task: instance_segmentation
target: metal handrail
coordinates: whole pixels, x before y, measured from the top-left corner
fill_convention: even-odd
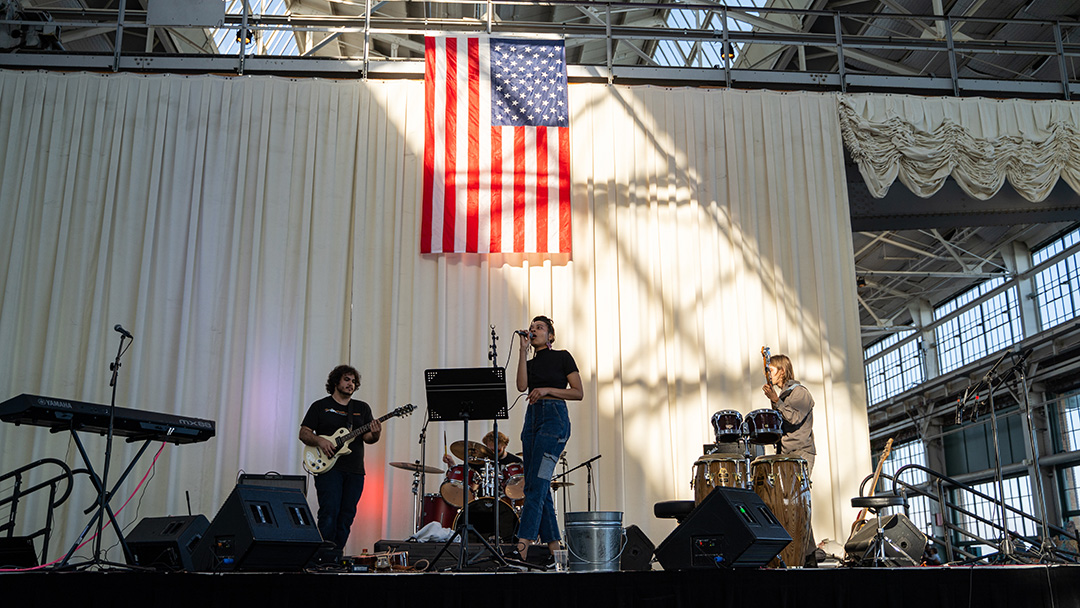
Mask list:
[[[650,79],[701,80],[714,84],[767,80],[770,70],[744,66],[736,69],[725,53],[720,65],[647,66],[614,62],[618,42],[638,42],[635,57],[653,53],[651,45],[663,42],[727,45],[758,44],[829,50],[837,55],[840,64],[822,72],[782,72],[788,75],[814,76],[821,86],[846,90],[848,86],[895,88],[925,87],[930,80],[934,90],[959,94],[964,90],[981,90],[990,82],[1007,82],[1037,94],[1069,96],[1078,84],[1069,80],[1066,61],[1080,56],[1080,45],[1072,34],[1080,31],[1080,21],[888,14],[888,29],[882,29],[882,14],[820,10],[748,7],[709,3],[669,3],[601,2],[577,0],[454,0],[432,3],[476,7],[471,17],[394,16],[378,10],[382,5],[394,5],[402,0],[383,0],[378,7],[354,16],[279,15],[253,14],[247,11],[225,13],[220,29],[260,32],[320,33],[335,36],[345,33],[364,34],[354,53],[333,59],[269,54],[241,46],[235,51],[183,56],[182,69],[199,70],[199,57],[210,71],[220,70],[223,65],[210,59],[228,59],[240,73],[253,60],[280,60],[260,69],[267,71],[335,70],[329,65],[360,61],[359,70],[366,76],[373,63],[416,63],[422,59],[371,58],[372,36],[408,37],[429,34],[463,33],[557,35],[572,41],[605,41],[604,59],[578,65],[605,70],[633,79],[633,70],[648,69]],[[1003,78],[960,78],[955,71],[959,60],[976,59],[981,54],[1009,55],[1016,54],[1058,60],[1060,74],[1039,82],[1024,74],[1008,74]],[[125,32],[155,29],[147,20],[147,11],[104,9],[66,9],[49,7],[47,26],[63,28],[114,28],[119,43]],[[870,51],[899,51],[939,53],[949,61],[950,75],[939,77],[929,72],[931,65],[905,66],[905,73],[890,75],[862,73],[844,65],[844,57],[857,61],[884,59],[869,55]],[[985,26],[1021,25],[1051,29],[1053,34],[1030,40],[984,40],[954,35],[966,24]],[[572,8],[594,18],[572,23],[491,18],[500,7]],[[698,15],[698,23],[710,23],[709,27],[677,27],[667,22],[648,26],[618,24],[621,15],[629,11],[655,11],[661,18],[673,10]],[[856,31],[813,32],[797,29],[768,18],[774,16],[793,16],[823,23],[842,19],[866,24]],[[162,54],[126,51],[120,43],[108,56],[116,69],[154,69],[150,64]],[[35,54],[40,62],[63,62],[62,55],[22,51],[14,54],[0,54],[0,65],[35,65],[26,58]],[[18,19],[0,20],[0,25],[44,25],[37,11]],[[423,69],[406,71],[407,78],[423,77]],[[729,19],[746,25],[746,29],[732,28]],[[93,54],[77,54],[85,62]],[[866,81],[879,76],[876,85]]]
[[[945,530],[944,538],[930,537],[937,543],[945,547],[947,562],[955,562],[958,554],[965,560],[976,560],[988,557],[973,554],[954,544],[952,533],[983,544],[1002,550],[1003,542],[983,538],[977,534],[954,523],[950,517],[946,517],[946,510],[968,517],[995,530],[1003,540],[1007,534],[1010,539],[1021,541],[1035,547],[1040,546],[1041,539],[1023,535],[1003,527],[999,522],[989,520],[946,498],[945,490],[959,490],[986,501],[998,504],[998,499],[937,471],[917,464],[909,464],[899,468],[893,476],[882,472],[880,477],[891,482],[890,492],[908,497],[912,495],[926,497],[937,503],[942,514],[942,526]],[[918,485],[905,482],[899,478],[909,470],[921,471],[928,476],[928,481]],[[1054,535],[1069,537],[1080,545],[1080,532],[1071,532],[1057,525],[1048,524],[1049,531]],[[1037,527],[1043,525],[1039,519],[1007,504],[1002,503],[1008,512],[1032,523]],[[1057,547],[1054,551],[1061,557],[1080,563],[1080,555]],[[869,475],[862,480],[859,491],[861,496],[873,475]],[[926,491],[925,486],[933,486],[934,492]],[[906,515],[909,508],[905,500],[904,510]]]
[[[53,458],[44,458],[18,468],[0,476],[0,484],[14,479],[11,495],[0,499],[0,508],[9,505],[8,521],[0,525],[0,534],[6,533],[7,538],[13,537],[20,502],[25,498],[39,491],[48,490],[49,495],[45,526],[25,536],[31,539],[43,537],[40,560],[42,564],[47,563],[48,547],[51,536],[55,509],[64,503],[71,495],[74,477],[77,474],[90,474],[86,469],[72,469],[63,461]],[[54,465],[60,468],[60,472],[28,487],[22,488],[26,473],[49,465]],[[62,491],[57,495],[62,484]]]

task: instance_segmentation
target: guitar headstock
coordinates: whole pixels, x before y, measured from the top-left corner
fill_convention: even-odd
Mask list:
[[[416,406],[412,404],[407,404],[397,408],[391,412],[391,416],[397,416],[404,417],[410,415],[416,408]]]

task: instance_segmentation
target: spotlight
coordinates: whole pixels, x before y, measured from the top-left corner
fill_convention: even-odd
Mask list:
[[[236,42],[246,46],[252,43],[255,37],[254,31],[249,28],[238,28],[236,36]]]
[[[861,288],[866,286],[866,281],[864,277],[858,275],[857,280],[857,287]]]

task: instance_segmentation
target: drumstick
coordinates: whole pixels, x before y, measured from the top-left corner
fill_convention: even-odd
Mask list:
[[[883,465],[891,450],[893,438],[889,438],[885,446],[876,468],[872,481],[869,496],[873,496],[875,492],[876,487]],[[859,527],[860,522],[865,523],[865,516],[867,509],[863,507],[860,511],[852,525],[851,530],[853,534]]]

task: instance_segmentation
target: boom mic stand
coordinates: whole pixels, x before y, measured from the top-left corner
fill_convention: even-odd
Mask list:
[[[110,382],[111,392],[106,438],[105,455],[102,472],[100,476],[94,472],[90,459],[77,435],[75,427],[71,428],[73,437],[90,474],[90,478],[98,492],[96,507],[92,507],[95,513],[67,553],[59,563],[58,568],[66,567],[68,562],[80,545],[84,537],[96,523],[96,532],[94,536],[93,558],[87,562],[78,564],[78,568],[89,568],[95,566],[110,566],[123,569],[136,570],[143,569],[130,565],[135,562],[122,530],[108,502],[117,488],[110,492],[108,488],[108,476],[111,460],[114,430],[118,374],[121,366],[120,359],[126,351],[124,344],[125,338],[133,342],[133,336],[118,323],[113,329],[121,334],[116,357],[109,367],[111,374]],[[101,539],[104,528],[104,520],[107,515],[111,522],[126,559],[127,563],[108,562],[101,552]],[[145,450],[150,442],[146,442],[141,450]],[[120,481],[128,475],[126,471]]]

